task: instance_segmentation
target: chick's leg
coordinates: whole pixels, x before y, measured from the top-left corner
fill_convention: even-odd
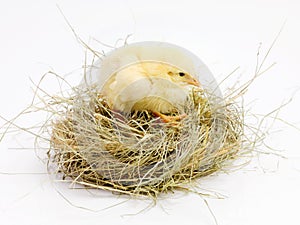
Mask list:
[[[178,121],[186,117],[186,114],[182,114],[177,116],[168,116],[156,111],[152,113],[155,114],[153,115],[160,117],[163,121],[167,123],[171,122]]]

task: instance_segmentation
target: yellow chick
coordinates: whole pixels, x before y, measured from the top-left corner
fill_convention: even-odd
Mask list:
[[[133,111],[140,111],[145,110],[152,111],[157,116],[161,117],[166,122],[177,120],[182,118],[185,115],[174,116],[163,115],[178,111],[183,106],[192,86],[200,86],[199,82],[194,77],[174,66],[160,62],[149,61],[130,65],[113,74],[109,80],[107,81],[102,89],[102,93],[106,96],[109,106],[113,109],[125,113],[129,113]]]

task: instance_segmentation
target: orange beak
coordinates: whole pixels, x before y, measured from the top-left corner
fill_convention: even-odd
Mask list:
[[[193,78],[191,79],[187,82],[187,83],[194,86],[200,87],[200,85],[199,81]]]

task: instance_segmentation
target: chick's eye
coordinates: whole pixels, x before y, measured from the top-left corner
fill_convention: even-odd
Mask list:
[[[179,76],[183,77],[184,75],[185,77],[185,73],[181,72],[179,72]]]

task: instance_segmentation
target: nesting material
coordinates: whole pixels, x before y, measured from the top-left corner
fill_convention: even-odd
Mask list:
[[[127,116],[114,112],[108,107],[105,97],[96,92],[77,90],[76,94],[68,99],[62,100],[60,104],[67,105],[67,111],[62,111],[53,124],[51,142],[51,148],[49,152],[50,159],[57,167],[57,172],[63,174],[65,178],[70,178],[75,182],[89,187],[109,190],[127,194],[157,196],[160,192],[165,192],[179,188],[197,178],[208,175],[219,170],[237,156],[242,144],[243,126],[239,112],[232,104],[211,104],[209,94],[200,89],[193,89],[184,108],[187,117],[179,121],[166,123],[148,111],[136,111]]]

